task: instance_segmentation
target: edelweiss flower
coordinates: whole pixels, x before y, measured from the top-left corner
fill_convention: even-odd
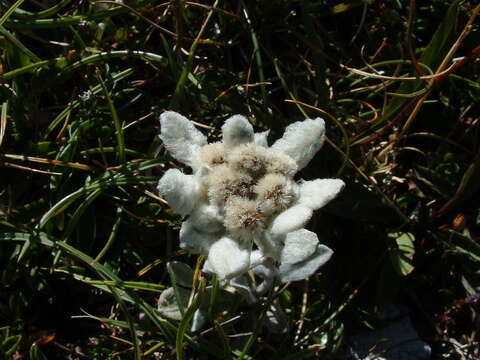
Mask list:
[[[185,217],[180,232],[180,246],[192,252],[208,255],[203,271],[215,274],[223,281],[234,279],[251,269],[265,281],[257,288],[257,292],[267,290],[275,276],[284,282],[303,279],[311,275],[332,256],[332,250],[320,244],[316,234],[303,228],[312,216],[313,211],[322,207],[335,197],[345,185],[340,179],[321,179],[296,182],[293,177],[300,169],[306,166],[323,144],[325,136],[325,125],[322,119],[309,119],[288,125],[282,138],[269,147],[267,143],[268,132],[255,134],[251,125],[244,116],[236,115],[228,119],[222,127],[223,141],[209,144],[206,138],[189,120],[177,113],[169,111],[161,114],[161,138],[166,148],[174,158],[192,168],[193,174],[188,176],[176,169],[169,169],[159,181],[158,190],[175,212]]]

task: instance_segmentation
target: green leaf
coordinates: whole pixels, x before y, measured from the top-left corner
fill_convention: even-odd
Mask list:
[[[15,336],[10,336],[4,339],[0,347],[0,353],[5,355],[8,356],[12,355],[17,349],[18,346],[23,336],[19,335],[13,335]]]
[[[40,349],[37,343],[33,343],[30,349],[30,359],[33,360],[48,360],[48,359],[43,353]]]
[[[165,289],[160,298],[158,305],[158,310],[165,318],[175,320],[181,320],[183,315],[183,309],[187,308],[191,291],[180,287],[176,291],[172,288]]]
[[[479,264],[480,264],[480,245],[469,237],[459,233],[452,230],[448,232],[450,243],[454,251],[460,254],[464,255],[471,260]]]
[[[390,233],[389,236],[391,238],[396,242],[397,248],[390,251],[390,258],[393,266],[396,271],[399,275],[405,276],[411,273],[414,269],[413,262],[413,257],[415,252],[414,243],[414,238],[413,234],[409,233]]]
[[[193,276],[193,270],[189,266],[185,264],[180,262],[175,261],[167,263],[167,270],[169,274],[172,284],[173,289],[177,300],[178,307],[182,315],[184,314],[186,304],[188,304],[188,296],[185,304],[183,293],[186,288],[190,288],[192,284]]]
[[[193,278],[194,273],[190,266],[182,262],[178,261],[167,262],[167,269],[171,279],[172,284],[177,284],[187,288],[191,288],[192,284]]]
[[[441,62],[449,50],[457,35],[459,30],[458,23],[459,4],[462,0],[455,0],[449,8],[442,22],[437,29],[430,42],[425,49],[420,57],[419,62],[427,65],[432,69],[437,67]]]

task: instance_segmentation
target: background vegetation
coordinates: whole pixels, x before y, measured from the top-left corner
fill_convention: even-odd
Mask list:
[[[7,359],[140,359],[230,359],[264,359],[338,358],[350,335],[386,325],[374,314],[389,303],[405,305],[420,336],[431,345],[434,358],[473,359],[478,355],[480,263],[480,165],[479,120],[480,94],[478,6],[475,1],[325,0],[158,1],[2,0],[0,12],[0,290],[0,357]],[[174,260],[200,266],[196,258],[178,249],[179,219],[155,193],[155,185],[165,169],[175,166],[158,140],[158,114],[167,109],[180,111],[215,138],[225,118],[238,113],[250,116],[257,130],[271,129],[272,140],[281,135],[285,126],[306,117],[325,117],[329,141],[300,176],[304,178],[341,177],[348,185],[340,197],[317,215],[309,225],[336,254],[317,276],[276,291],[269,299],[254,305],[239,303],[213,315],[203,332],[189,333],[189,316],[178,322],[161,316],[155,309],[160,292],[173,284],[165,263]],[[273,299],[283,305],[290,323],[288,332],[276,336],[261,325],[268,304]],[[193,292],[204,284],[201,273],[195,272]]]

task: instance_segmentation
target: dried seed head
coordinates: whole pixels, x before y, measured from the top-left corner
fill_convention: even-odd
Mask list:
[[[267,152],[266,148],[257,145],[251,144],[245,144],[236,147],[228,156],[227,160],[230,166],[235,170],[242,173],[246,173],[250,175],[255,178],[258,178],[264,175],[266,171],[266,162],[267,164],[266,156]]]
[[[284,210],[291,204],[295,197],[295,185],[293,182],[283,175],[277,174],[267,174],[256,184],[254,188],[261,211],[268,216],[280,211]]]
[[[208,144],[200,148],[199,155],[200,161],[204,164],[211,166],[215,166],[223,164],[225,162],[224,155],[224,145],[220,142],[216,142],[214,143]]]
[[[291,178],[294,176],[298,169],[296,162],[290,157],[278,151],[273,150],[269,149],[267,151],[268,153],[266,157],[266,167],[267,173],[272,173],[281,174]]]
[[[253,191],[252,187],[253,181],[251,177],[243,173],[238,173],[234,171],[226,165],[224,164],[216,167],[209,175],[208,197],[212,203],[221,205],[225,203],[229,198],[233,196],[248,197],[252,196]]]
[[[231,197],[226,204],[226,210],[224,224],[228,231],[234,236],[245,241],[257,237],[265,228],[265,216],[259,211],[257,202],[256,201],[238,197]]]

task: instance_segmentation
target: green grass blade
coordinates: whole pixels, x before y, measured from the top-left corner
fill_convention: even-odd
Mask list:
[[[66,108],[59,113],[51,123],[50,123],[43,136],[43,139],[47,139],[48,137],[59,124],[67,117],[70,112],[79,108],[83,100],[78,99],[68,104]],[[123,79],[133,74],[135,69],[129,68],[113,75],[111,81],[114,83]],[[91,89],[93,95],[97,95],[103,90],[100,84],[98,84]],[[106,84],[110,84],[110,81],[107,81]]]
[[[1,25],[0,26],[0,34],[2,35],[22,52],[26,55],[32,60],[36,62],[40,62],[42,60],[30,50],[17,39],[17,38]]]
[[[226,335],[221,325],[220,326],[216,320],[214,323],[214,327],[217,334],[221,341],[224,353],[223,354],[223,359],[227,360],[231,359],[232,349],[231,349],[229,340]]]
[[[53,66],[59,62],[66,60],[63,58],[54,58],[56,59],[52,59],[40,61],[33,63],[0,75],[0,82],[4,82],[15,78],[19,76],[37,69],[50,66]]]
[[[141,360],[142,356],[142,352],[140,347],[140,343],[137,334],[133,320],[123,300],[114,287],[110,287],[112,291],[112,293],[120,307],[126,318],[131,337],[133,341],[134,351],[134,360]]]
[[[46,224],[50,220],[54,217],[59,214],[67,208],[80,197],[87,192],[86,188],[82,188],[68,195],[62,199],[57,203],[48,211],[43,215],[38,224],[38,229],[42,229]]]
[[[145,282],[129,281],[125,281],[101,280],[93,280],[83,279],[82,281],[88,284],[92,285],[96,285],[113,286],[123,288],[130,288],[134,290],[138,290],[154,292],[159,293],[165,290],[166,286],[158,284],[151,283]]]
[[[189,327],[190,322],[195,312],[199,307],[202,301],[202,297],[205,293],[205,287],[206,283],[204,279],[202,279],[199,285],[198,292],[194,298],[192,303],[185,312],[179,325],[176,338],[176,343],[175,347],[177,360],[184,360],[184,338],[187,331]]]
[[[50,16],[55,14],[60,10],[67,5],[71,3],[72,0],[62,0],[53,6],[44,10],[37,12],[31,12],[21,9],[15,9],[15,14],[17,14],[25,18],[33,18],[38,19]]]
[[[98,147],[96,148],[92,148],[80,151],[81,156],[82,155],[89,155],[103,153],[112,153],[116,151],[117,151],[115,147],[104,147],[100,148]],[[125,154],[128,155],[140,157],[138,156],[145,156],[139,152],[132,149],[125,148]]]
[[[9,241],[18,242],[37,241],[41,244],[48,247],[52,247],[54,246],[54,242],[47,237],[46,235],[40,234],[36,235],[28,233],[15,232],[11,232],[9,233],[0,233],[0,241]]]
[[[161,64],[162,66],[166,64],[165,58],[162,56],[154,53],[137,50],[113,50],[115,51],[103,52],[85,57],[64,68],[60,76],[64,76],[65,74],[73,71],[85,65],[91,64],[104,61],[104,63],[114,58],[125,57],[125,56],[129,57],[136,58],[143,60],[147,60]]]
[[[117,144],[117,157],[120,164],[125,164],[125,143],[122,125],[119,118],[115,107],[113,103],[107,88],[103,80],[99,74],[97,74],[101,87],[102,85],[103,92],[106,98],[108,106],[110,110],[116,132]]]
[[[0,18],[0,26],[4,24],[5,22],[11,15],[15,10],[17,8],[26,0],[17,0]]]
[[[123,209],[120,207],[117,208],[116,218],[111,231],[109,238],[108,238],[106,243],[102,249],[96,257],[94,261],[99,262],[105,255],[113,244],[114,241],[118,233],[122,219]]]
[[[124,14],[128,11],[121,7],[116,7],[107,10],[97,11],[92,14],[87,16],[83,15],[72,16],[60,18],[38,19],[31,20],[27,19],[10,19],[6,24],[9,29],[29,30],[46,29],[52,28],[65,27],[78,24],[84,21],[94,21],[103,19],[112,16]]]
[[[258,71],[259,81],[262,83],[266,82],[265,81],[264,66],[261,51],[257,34],[254,27],[253,27],[247,11],[247,7],[245,5],[244,1],[242,0],[243,14],[246,21],[247,28],[250,33],[251,38],[254,50],[254,55]],[[266,89],[264,84],[260,87],[263,100],[266,103],[268,103]]]
[[[186,63],[183,67],[182,71],[176,85],[174,94],[170,103],[170,109],[178,109],[181,105],[184,99],[184,93],[186,86],[186,81],[191,73],[193,67],[193,63],[197,47],[199,43],[196,39],[192,44],[189,50],[188,57]],[[213,12],[213,9],[217,7],[219,0],[215,0],[202,26],[197,35],[197,39],[201,38],[205,29],[206,25],[209,21]]]
[[[98,196],[102,193],[102,189],[95,189],[87,195],[86,199],[78,206],[70,219],[69,223],[67,227],[64,232],[63,240],[67,242],[75,228],[78,222],[85,211]]]

